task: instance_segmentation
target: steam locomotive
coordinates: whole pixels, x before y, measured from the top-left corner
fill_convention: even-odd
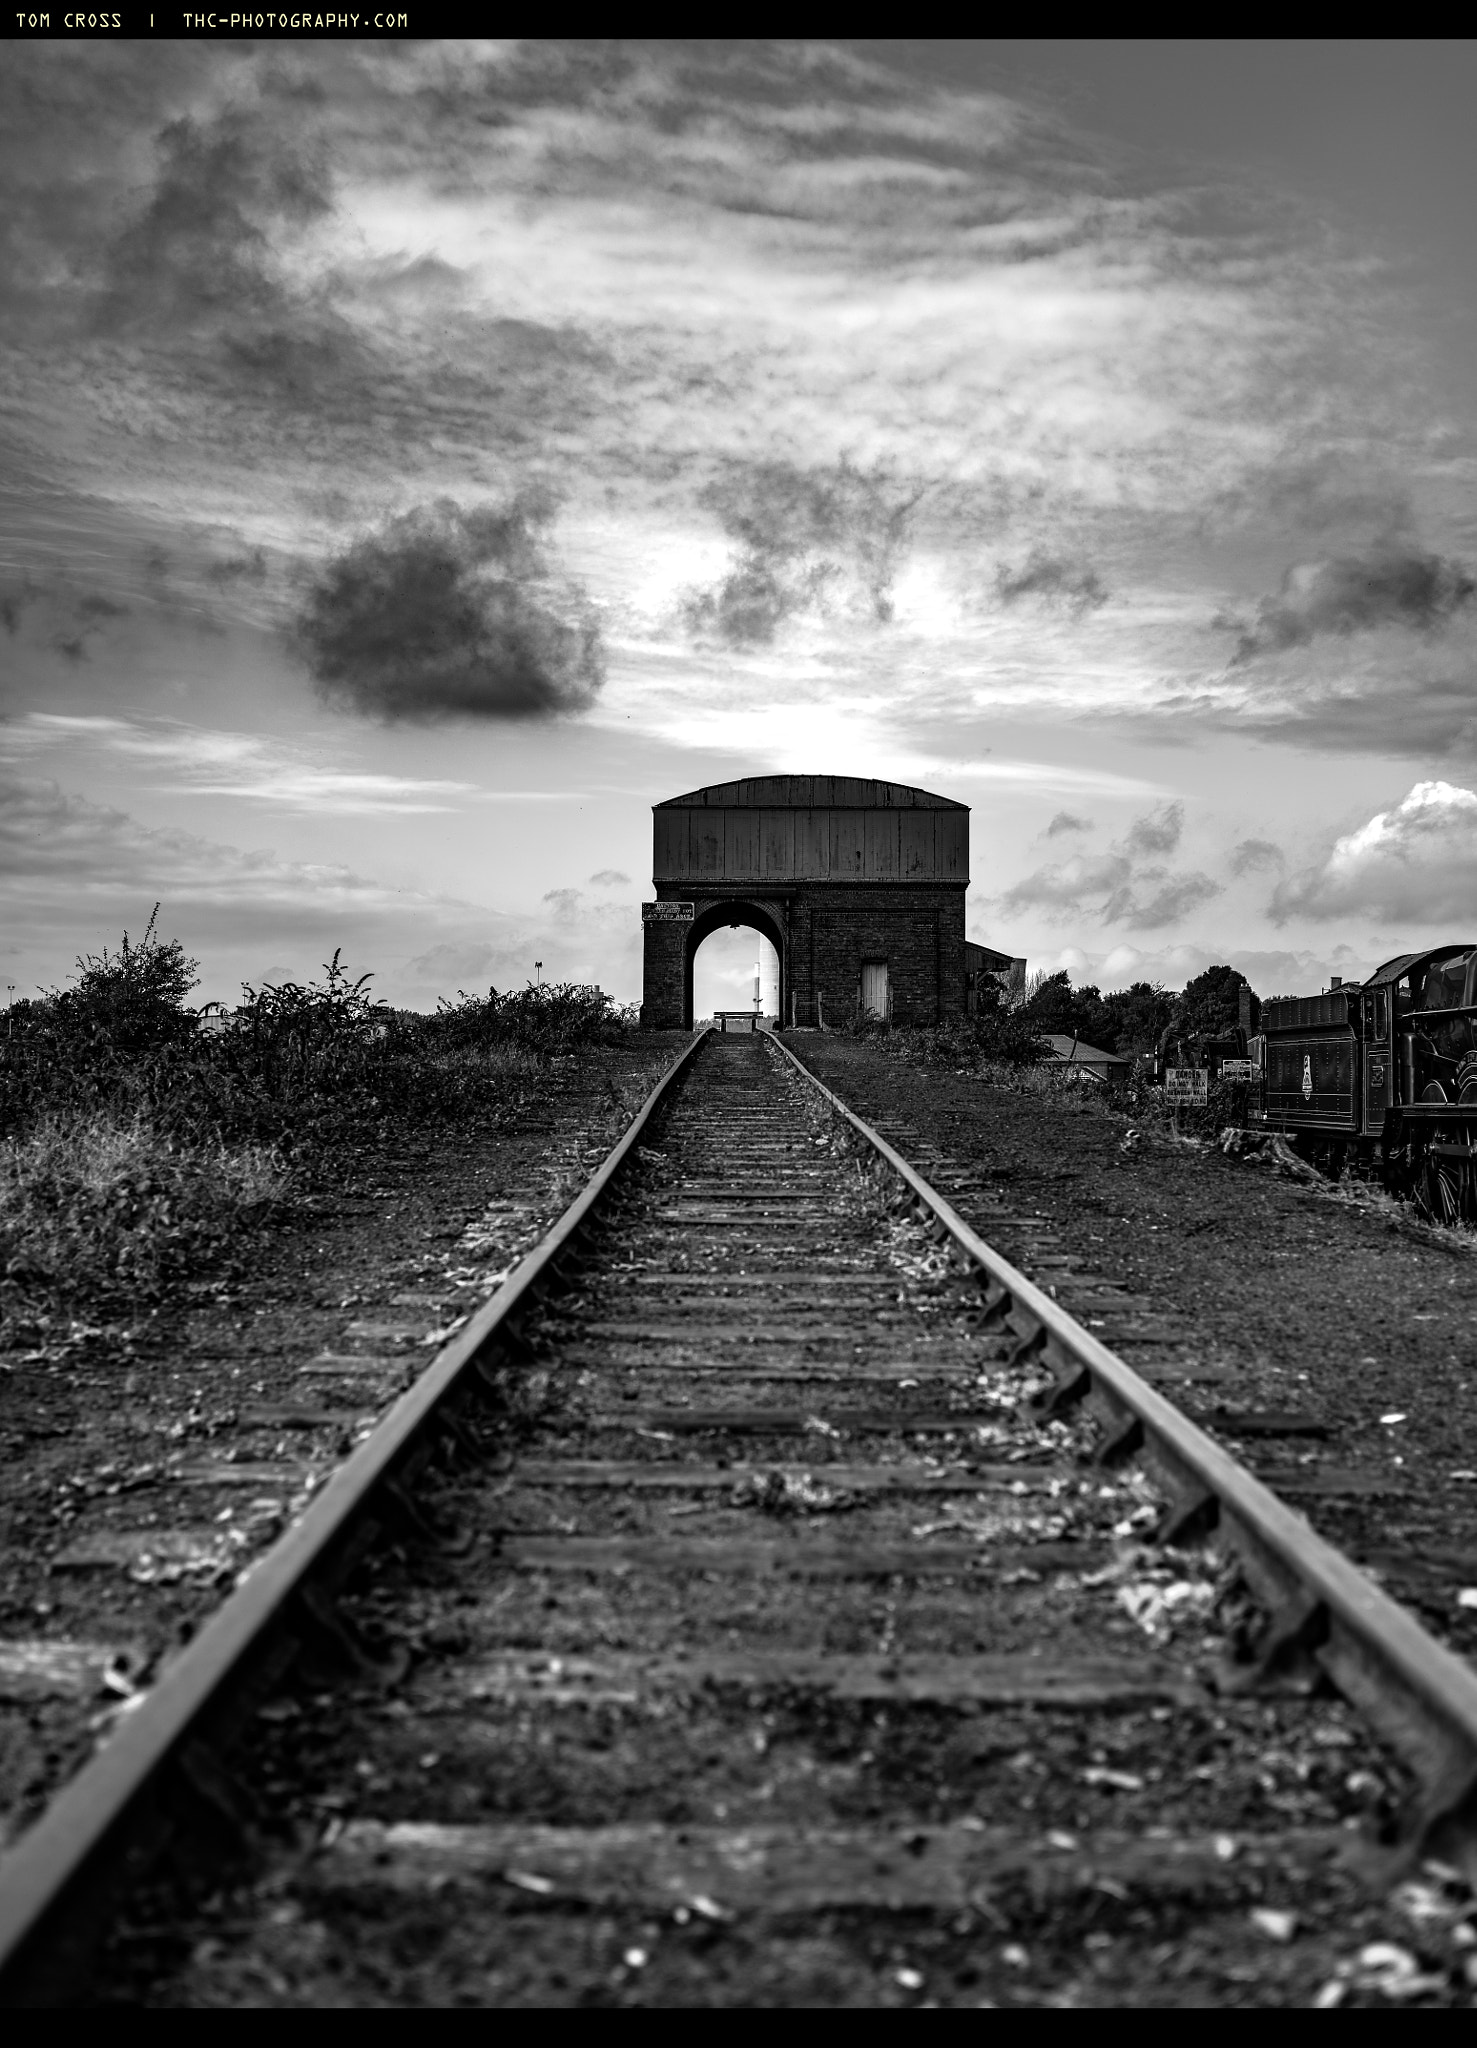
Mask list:
[[[1260,1105],[1250,1111],[1250,1121],[1285,1134],[1307,1158],[1336,1174],[1348,1168],[1379,1176],[1396,1192],[1411,1196],[1437,1221],[1477,1215],[1477,945],[1468,943],[1395,957],[1361,984],[1336,985],[1319,996],[1270,998],[1261,1004],[1260,1030],[1248,1047],[1261,1076]]]

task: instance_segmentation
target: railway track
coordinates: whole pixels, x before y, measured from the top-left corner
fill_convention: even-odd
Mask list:
[[[11,2003],[90,1995],[162,2003],[1326,2002],[1363,1992],[1464,2000],[1462,1869],[1474,1870],[1477,1679],[1168,1397],[973,1233],[916,1169],[826,1093],[779,1040],[712,1038],[686,1052],[571,1210],[444,1350],[0,1867],[0,1984]],[[1389,1941],[1388,1887],[1421,1862],[1433,1959]]]

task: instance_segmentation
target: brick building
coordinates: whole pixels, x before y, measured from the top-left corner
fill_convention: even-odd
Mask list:
[[[968,806],[904,785],[850,777],[771,775],[711,786],[654,805],[653,902],[643,905],[644,959],[643,1023],[652,1028],[692,1027],[693,959],[704,938],[724,925],[752,927],[771,941],[779,957],[781,1024],[844,1023],[862,1007],[906,1024],[928,1024],[960,1016],[966,1007],[965,894],[968,884]]]

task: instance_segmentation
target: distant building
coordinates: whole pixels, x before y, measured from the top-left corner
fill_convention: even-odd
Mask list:
[[[966,941],[964,947],[966,982],[966,1008],[968,1014],[975,1014],[981,978],[994,979],[1012,994],[1024,993],[1027,962],[1025,958],[1010,956],[974,942]]]
[[[904,1025],[932,1025],[960,1018],[966,1008],[964,924],[968,884],[969,809],[959,801],[905,785],[865,778],[771,774],[707,786],[653,806],[653,901],[643,904],[643,1025],[663,1030],[692,1027],[693,961],[706,936],[725,927],[748,927],[769,941],[779,957],[776,1015],[788,1028],[838,1027],[866,1014]]]
[[[1062,1062],[1083,1070],[1111,1088],[1120,1087],[1125,1084],[1133,1062],[1124,1056],[1095,1047],[1069,1034],[1047,1032],[1039,1035],[1051,1051],[1042,1065],[1052,1065]]]

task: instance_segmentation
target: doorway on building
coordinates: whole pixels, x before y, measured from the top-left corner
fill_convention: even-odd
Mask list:
[[[752,1012],[772,1022],[777,1021],[779,1000],[779,956],[773,944],[762,934],[746,924],[735,927],[724,926],[710,933],[698,946],[693,957],[693,1023],[698,1026],[720,1013]]]
[[[861,1006],[864,1015],[884,1021],[889,1017],[889,991],[887,961],[863,961],[861,985]]]

